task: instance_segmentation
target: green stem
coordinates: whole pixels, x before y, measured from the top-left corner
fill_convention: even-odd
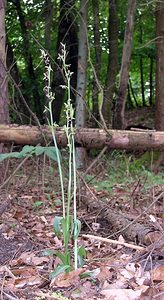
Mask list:
[[[77,205],[76,192],[77,187],[76,174],[76,164],[75,153],[75,149],[74,132],[72,135],[72,139],[73,151],[72,149],[73,155],[73,184],[74,182],[73,189],[73,194],[74,210],[74,223],[76,227],[77,213],[77,208],[76,203]],[[75,238],[74,241],[74,262],[75,270],[77,269],[78,265],[77,266],[78,262],[78,253],[77,242],[77,238]],[[73,131],[73,128],[72,129]]]
[[[49,107],[50,117],[50,121],[51,131],[55,147],[57,156],[57,160],[59,172],[60,181],[62,197],[62,203],[63,213],[63,217],[64,219],[66,214],[65,211],[65,205],[64,188],[63,179],[61,163],[60,157],[55,135],[54,131],[53,120],[52,110],[51,101],[49,101]]]

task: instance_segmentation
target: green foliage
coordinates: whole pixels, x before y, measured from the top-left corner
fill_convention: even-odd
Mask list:
[[[43,201],[35,201],[32,205],[34,209],[40,208],[43,204]]]
[[[108,171],[106,175],[106,179],[98,181],[95,177],[96,176],[88,175],[85,177],[86,181],[93,185],[97,191],[105,190],[111,193],[113,189],[116,185],[120,185],[126,188],[124,189],[129,189],[131,185],[134,182],[139,179],[144,182],[143,189],[147,189],[154,185],[158,185],[163,184],[164,176],[162,172],[156,175],[151,172],[151,167],[159,157],[159,152],[146,152],[138,158],[131,154],[127,154],[123,151],[118,151],[114,150],[109,156],[104,156],[104,162],[107,167]]]
[[[78,265],[81,267],[83,267],[84,263],[84,259],[86,258],[87,253],[84,247],[82,247],[82,246],[78,248]]]
[[[18,70],[19,77],[19,82],[21,82],[21,91],[33,111],[36,112],[36,106],[33,91],[37,89],[40,96],[42,109],[45,105],[45,97],[43,92],[44,84],[42,76],[44,68],[40,56],[40,48],[45,49],[50,55],[53,67],[55,69],[55,61],[57,56],[56,47],[58,40],[58,31],[60,19],[60,1],[52,1],[53,8],[51,11],[49,20],[50,32],[50,41],[48,45],[46,44],[45,29],[47,25],[46,12],[46,6],[44,1],[38,0],[36,1],[21,1],[21,6],[25,21],[26,31],[26,38],[29,44],[29,52],[31,56],[28,61],[32,60],[34,68],[34,78],[36,78],[37,86],[32,84],[27,71],[28,67],[25,57],[24,44],[23,40],[24,34],[21,29],[16,2],[18,1],[7,1],[6,17],[7,39],[11,46]],[[150,84],[150,58],[152,58],[155,66],[155,21],[154,12],[155,8],[154,1],[139,1],[137,4],[137,11],[135,19],[135,25],[133,37],[133,48],[131,61],[130,76],[134,92],[139,106],[143,105],[142,100],[140,78],[140,65],[139,61],[142,56],[143,60],[143,66],[146,103],[149,104]],[[102,52],[102,56],[100,68],[100,83],[103,87],[106,81],[109,52],[108,18],[109,14],[109,5],[108,1],[99,1],[100,35],[101,33],[100,43]],[[117,8],[119,28],[119,38],[118,42],[119,50],[119,65],[121,64],[124,34],[127,12],[127,1],[117,1]],[[88,33],[88,43],[90,58],[94,66],[96,59],[96,55],[94,47],[94,23],[92,3],[89,2]],[[88,76],[87,85],[87,102],[92,110],[93,69],[89,63],[87,72]],[[23,107],[23,103],[16,103],[20,101],[17,97],[17,91],[15,91],[15,86],[11,82],[11,99],[13,99],[13,104],[10,106],[13,107],[12,116],[12,120],[18,120],[15,110],[15,102],[18,109]],[[78,26],[79,18],[79,1],[75,1],[75,4],[70,8],[74,19],[76,19]],[[154,85],[155,69],[153,66],[153,92],[154,90]],[[130,105],[135,106],[136,104],[131,94],[132,101]],[[61,120],[65,119],[65,113],[63,108]],[[119,78],[119,69],[118,71],[118,80]],[[141,30],[142,32],[142,40],[141,37]],[[67,44],[68,48],[71,46]]]
[[[52,279],[56,277],[57,276],[62,273],[71,271],[70,266],[71,265],[62,264],[56,267],[58,268],[54,269],[56,270],[54,271],[50,274],[50,279]]]
[[[4,153],[0,154],[0,161],[2,161],[8,158],[23,158],[29,156],[30,158],[33,154],[34,155],[38,156],[44,154],[48,156],[50,158],[55,161],[57,161],[57,151],[59,152],[59,150],[55,150],[57,149],[55,147],[51,146],[47,147],[39,146],[33,146],[25,145],[20,152],[18,152]]]

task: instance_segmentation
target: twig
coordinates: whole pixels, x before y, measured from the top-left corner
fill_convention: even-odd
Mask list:
[[[133,249],[141,251],[145,251],[146,249],[146,248],[139,246],[127,243],[114,240],[110,239],[97,236],[86,234],[88,235],[83,234],[82,236],[86,238],[89,238],[101,241],[106,243],[117,244],[115,245],[120,245]]]
[[[20,168],[26,161],[27,159],[28,161],[29,156],[26,156],[23,160],[16,168],[13,172],[4,182],[0,187],[1,190],[12,178]]]
[[[96,163],[106,151],[108,148],[106,145],[95,159],[89,166],[86,170],[83,175],[83,178],[89,171],[89,170],[93,168],[93,167]]]
[[[8,299],[13,300],[19,300],[19,298],[18,297],[14,297],[10,295],[3,291],[3,293]]]
[[[83,177],[83,176],[80,175],[79,171],[77,171],[77,174],[82,181],[85,186],[87,189],[91,194],[96,201],[98,201],[97,197],[96,197],[86,182]]]
[[[153,202],[144,210],[142,210],[144,211],[140,213],[135,219],[122,229],[120,230],[119,230],[113,234],[112,233],[109,237],[113,236],[122,232],[123,231],[124,231],[128,228],[135,223],[136,223],[137,220],[140,219],[140,218],[145,212],[146,214],[148,210],[149,212],[149,210],[164,194],[164,192],[161,193],[161,194],[157,196]]]
[[[16,278],[12,272],[11,272],[7,266],[4,266],[4,271],[8,273],[9,276],[15,280]]]

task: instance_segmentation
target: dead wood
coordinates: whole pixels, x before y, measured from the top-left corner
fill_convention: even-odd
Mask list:
[[[134,241],[136,243],[142,245],[149,245],[153,243],[159,239],[161,235],[160,231],[154,230],[154,228],[150,228],[149,226],[145,226],[145,225],[138,222],[138,219],[153,206],[156,201],[158,201],[159,197],[161,197],[161,193],[149,206],[145,211],[134,220],[132,221],[126,217],[121,213],[114,211],[113,210],[109,208],[109,206],[100,201],[95,197],[94,196],[94,200],[90,198],[89,197],[85,198],[85,206],[86,204],[90,211],[99,211],[98,217],[101,219],[107,220],[109,224],[111,224],[115,232],[113,234],[109,232],[109,237],[114,236],[118,234],[122,234],[126,240]]]
[[[0,216],[9,208],[11,204],[11,200],[10,195],[5,201],[1,203],[0,208]]]
[[[164,132],[160,132],[148,130],[142,131],[141,132],[122,130],[106,130],[94,128],[83,128],[75,130],[75,141],[78,146],[87,148],[91,148],[102,149],[106,146],[110,149],[125,149],[129,150],[133,149],[138,150],[148,150],[152,149],[157,150],[164,150]],[[13,143],[21,145],[26,145],[24,144],[32,145],[45,144],[45,141],[49,142],[52,141],[52,135],[48,126],[42,126],[41,129],[35,126],[20,126],[12,124],[8,125],[0,124],[0,143]],[[63,128],[56,128],[55,131],[58,146],[63,147],[67,147],[67,139]]]
[[[146,249],[146,248],[139,246],[124,242],[122,242],[115,240],[110,239],[101,237],[100,236],[96,236],[88,234],[83,234],[82,236],[85,238],[89,238],[95,240],[101,241],[101,242],[113,244],[118,245],[124,246],[135,250],[141,251],[145,251]]]

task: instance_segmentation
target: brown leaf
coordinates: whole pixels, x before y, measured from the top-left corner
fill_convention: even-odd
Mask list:
[[[153,281],[160,281],[164,280],[164,265],[158,265],[158,266],[154,268],[156,269],[153,269],[152,273],[152,277]]]
[[[60,287],[68,287],[72,285],[74,285],[78,283],[80,279],[79,276],[83,271],[84,273],[84,269],[80,268],[79,269],[72,271],[66,274],[64,273],[63,275],[63,273],[59,275],[53,279],[52,280],[50,286],[55,286],[53,285]]]
[[[39,285],[42,283],[42,278],[37,275],[38,276],[30,276],[27,278],[21,278],[21,279],[19,278],[15,280],[15,284],[16,288],[22,288],[26,286],[30,286]]]
[[[23,253],[18,259],[14,260],[11,262],[11,266],[22,265],[22,264],[31,265],[40,265],[45,262],[48,262],[49,260],[49,258],[44,256],[42,257],[38,257],[34,255],[36,254],[30,253]]]
[[[101,282],[105,281],[106,280],[111,280],[114,272],[114,269],[109,268],[105,266],[100,266],[100,272],[97,276],[97,279]]]
[[[105,296],[105,299],[116,300],[138,300],[141,294],[141,291],[139,290],[135,291],[131,289],[107,289],[109,290],[104,290],[100,293]]]

